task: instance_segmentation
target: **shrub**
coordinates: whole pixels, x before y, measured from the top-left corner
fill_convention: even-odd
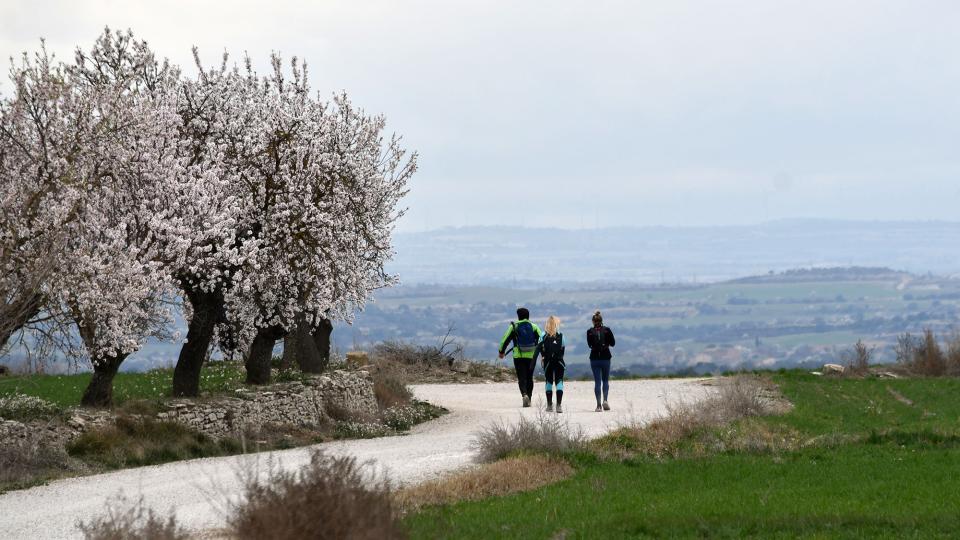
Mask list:
[[[908,334],[899,337],[896,350],[899,362],[911,373],[917,375],[937,377],[946,375],[950,366],[948,355],[944,353],[931,329],[926,329],[922,338],[916,338]]]
[[[385,370],[379,369],[374,377],[374,391],[379,407],[384,410],[394,407],[409,405],[413,397],[412,393],[400,377],[391,370]]]
[[[217,441],[195,430],[177,423],[157,421],[147,418],[118,417],[113,425],[85,432],[67,446],[67,450],[71,456],[113,468],[148,465],[188,459],[237,453],[240,449],[235,442],[228,439]]]
[[[401,341],[388,341],[377,344],[372,351],[375,359],[382,360],[403,365],[425,365],[435,367],[449,367],[456,357],[462,357],[463,353],[462,346],[452,342],[446,338],[437,346],[423,346]]]
[[[27,421],[37,419],[47,419],[62,413],[61,409],[56,405],[38,397],[22,394],[9,394],[11,395],[0,396],[0,418],[12,420]]]
[[[389,539],[406,537],[394,515],[389,483],[385,480],[370,478],[352,457],[334,457],[317,450],[312,454],[310,464],[295,473],[274,469],[263,477],[251,473],[246,481],[242,498],[232,509],[228,519],[229,533],[238,540],[271,538],[277,540],[311,538]]]
[[[510,425],[500,422],[488,426],[477,433],[473,444],[477,452],[477,460],[481,462],[492,462],[516,454],[526,452],[535,453],[560,454],[575,451],[584,447],[587,438],[580,429],[572,429],[569,424],[552,415],[541,412],[533,419],[521,417],[518,423]]]
[[[400,407],[396,407],[385,410],[381,415],[383,423],[395,430],[399,432],[406,431],[419,424],[442,416],[447,410],[429,403],[414,400],[410,405]]]
[[[859,339],[851,350],[845,353],[845,368],[843,372],[845,376],[861,377],[869,374],[869,366],[872,355],[872,351]]]
[[[86,540],[186,540],[190,537],[187,532],[178,525],[173,515],[165,519],[158,516],[150,509],[144,509],[142,499],[136,504],[124,510],[119,508],[122,504],[111,505],[105,515],[97,518],[88,523],[82,523],[78,525]]]
[[[0,445],[0,492],[9,489],[20,488],[79,469],[76,462],[70,459],[65,452],[51,445],[41,445],[3,441]]]

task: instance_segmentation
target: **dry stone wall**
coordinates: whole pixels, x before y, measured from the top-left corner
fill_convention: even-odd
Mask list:
[[[235,397],[217,399],[212,401],[175,401],[170,403],[167,411],[158,414],[157,419],[181,423],[213,437],[235,436],[247,430],[256,430],[267,424],[289,424],[301,426],[317,426],[331,420],[329,414],[331,410],[345,411],[350,414],[362,418],[376,416],[378,408],[373,388],[373,382],[368,372],[360,370],[356,371],[334,371],[327,374],[307,378],[302,382],[285,383],[255,390],[241,389]]]
[[[359,418],[373,418],[379,412],[370,374],[366,370],[336,371],[307,378],[300,382],[283,383],[256,389],[243,388],[233,397],[194,401],[180,400],[170,402],[166,411],[157,414],[157,420],[178,422],[215,438],[238,435],[248,429],[257,430],[265,424],[289,424],[301,426],[316,426],[331,421],[329,413],[332,409]],[[112,411],[80,409],[72,409],[64,419],[19,421],[0,418],[0,445],[28,445],[32,447],[47,445],[62,447],[88,429],[111,424],[114,418]]]

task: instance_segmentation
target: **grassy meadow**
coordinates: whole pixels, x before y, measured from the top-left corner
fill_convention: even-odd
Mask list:
[[[578,473],[554,485],[511,496],[428,508],[405,519],[413,538],[636,538],[697,537],[720,538],[762,537],[767,538],[951,538],[960,527],[960,410],[960,379],[826,379],[797,371],[777,373],[772,379],[795,408],[785,415],[749,419],[718,430],[752,430],[783,439],[779,444],[741,451],[680,451],[678,456],[657,458],[638,454],[622,459],[601,458],[595,451],[579,452],[569,458]],[[609,438],[592,442],[594,448],[617,443]],[[680,445],[695,447],[696,434]]]

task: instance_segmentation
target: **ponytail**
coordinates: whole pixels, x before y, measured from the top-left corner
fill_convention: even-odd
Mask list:
[[[596,327],[602,326],[603,322],[603,318],[601,313],[598,309],[594,314],[592,318],[593,325]]]

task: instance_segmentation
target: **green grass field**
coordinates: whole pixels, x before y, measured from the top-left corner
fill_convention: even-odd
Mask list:
[[[36,396],[62,407],[75,406],[80,403],[80,399],[92,375],[90,372],[72,375],[33,375],[15,376],[0,378],[0,396],[18,393]],[[118,373],[114,381],[114,401],[118,406],[129,400],[159,400],[169,397],[172,392],[172,369],[158,369],[143,373]],[[202,394],[213,394],[228,393],[243,386],[245,374],[242,364],[222,362],[210,362],[203,368],[200,387]]]
[[[804,449],[781,453],[726,453],[699,458],[667,459],[636,458],[625,462],[601,461],[587,454],[572,458],[579,472],[564,482],[528,493],[478,502],[431,508],[405,519],[414,538],[635,538],[639,537],[776,538],[953,538],[960,528],[960,379],[863,380],[826,379],[795,371],[774,376],[786,397],[797,406],[788,415],[762,419],[773,427],[795,430],[809,442]],[[817,444],[818,437],[833,442]]]

